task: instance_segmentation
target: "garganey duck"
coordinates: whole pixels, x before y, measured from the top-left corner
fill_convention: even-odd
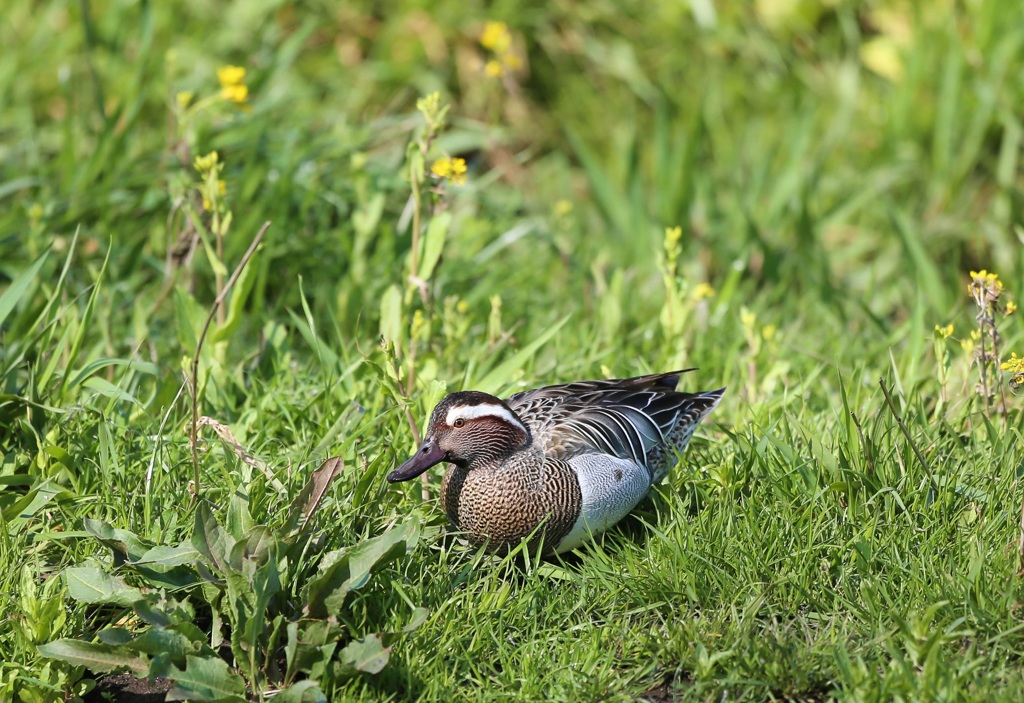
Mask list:
[[[410,480],[442,461],[450,463],[441,488],[442,505],[449,518],[471,544],[502,552],[532,536],[531,548],[543,539],[543,550],[558,553],[574,549],[625,517],[674,466],[701,421],[718,405],[725,389],[696,393],[676,392],[679,376],[687,370],[631,378],[578,382],[524,391],[504,400],[475,390],[449,394],[434,408],[423,444],[415,455],[387,476],[389,483]]]

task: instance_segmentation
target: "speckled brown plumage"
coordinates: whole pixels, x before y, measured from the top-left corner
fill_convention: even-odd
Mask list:
[[[666,474],[688,443],[696,427],[718,403],[724,390],[693,394],[674,391],[682,371],[634,378],[570,383],[526,391],[503,400],[475,391],[456,392],[443,399],[433,411],[421,450],[387,477],[390,482],[409,480],[442,460],[451,464],[442,482],[441,501],[446,514],[470,542],[502,553],[529,537],[528,549],[542,545],[545,551],[563,551],[574,548],[621,518]]]
[[[453,465],[446,471],[441,490],[442,505],[451,522],[463,532],[470,543],[476,546],[487,544],[490,549],[502,554],[532,535],[528,548],[533,551],[542,539],[546,551],[550,551],[571,529],[580,512],[581,493],[579,484],[571,467],[564,461],[550,459],[543,462],[543,476],[536,490],[529,488],[524,476],[529,467],[525,464],[470,470]]]

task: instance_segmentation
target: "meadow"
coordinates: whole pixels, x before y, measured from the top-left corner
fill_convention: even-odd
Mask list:
[[[486,3],[83,0],[6,0],[0,37],[0,701],[131,700],[281,700],[1015,701],[1024,698],[1024,453],[1021,449],[1024,329],[1015,305],[1024,290],[1024,5],[1000,2],[889,0]],[[729,389],[676,470],[630,518],[575,554],[546,559],[522,550],[499,559],[453,539],[438,503],[439,470],[425,483],[388,485],[384,476],[413,451],[432,407],[448,391],[473,388],[503,395],[545,384],[688,368],[685,390]]]

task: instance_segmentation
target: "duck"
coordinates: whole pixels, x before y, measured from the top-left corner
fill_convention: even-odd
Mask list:
[[[440,502],[451,523],[471,545],[502,554],[526,541],[528,549],[557,554],[577,549],[628,515],[675,466],[697,428],[721,400],[726,389],[692,393],[676,391],[681,375],[694,369],[625,378],[574,382],[526,390],[504,399],[476,390],[453,392],[442,399],[433,410],[421,445],[416,453],[386,477],[390,484],[411,480],[444,461],[449,465],[441,485]]]

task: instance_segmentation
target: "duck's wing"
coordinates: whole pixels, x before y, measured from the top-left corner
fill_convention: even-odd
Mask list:
[[[535,400],[560,398],[566,396],[576,396],[593,392],[621,390],[658,390],[670,392],[675,390],[682,374],[697,370],[695,367],[675,371],[629,378],[582,381],[552,385],[520,392],[506,399],[506,403],[515,410],[517,405],[527,407]]]
[[[674,391],[683,370],[634,378],[579,382],[541,388],[513,395],[506,402],[530,428],[536,442],[551,457],[567,459],[586,454],[601,453],[632,461],[649,469],[653,480],[659,480],[667,469],[662,466],[676,453],[684,449],[696,427],[719,402],[725,389],[703,393],[686,393]]]

